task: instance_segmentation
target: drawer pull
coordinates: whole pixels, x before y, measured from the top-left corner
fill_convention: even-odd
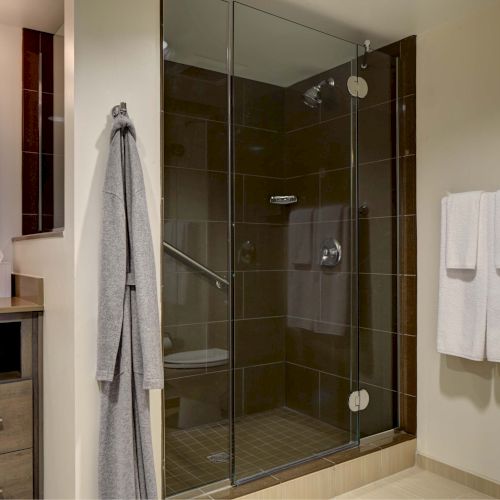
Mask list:
[[[1,432],[4,428],[4,425],[3,418],[0,417],[0,430]],[[0,495],[1,495],[3,490],[0,489]]]
[[[4,497],[4,491],[1,487],[0,489],[0,499],[3,499]]]

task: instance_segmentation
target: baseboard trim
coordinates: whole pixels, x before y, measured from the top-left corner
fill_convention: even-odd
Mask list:
[[[449,465],[421,454],[417,452],[416,463],[419,467],[469,487],[494,498],[500,498],[500,483],[487,479],[463,470]]]

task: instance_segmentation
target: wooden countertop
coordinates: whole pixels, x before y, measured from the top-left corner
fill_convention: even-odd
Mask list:
[[[0,314],[32,312],[39,312],[44,310],[43,279],[36,277],[18,274],[12,274],[12,297],[4,298],[0,298]]]
[[[0,314],[6,313],[10,313],[31,312],[43,311],[43,305],[32,302],[28,300],[17,297],[11,297],[9,298],[0,298]]]

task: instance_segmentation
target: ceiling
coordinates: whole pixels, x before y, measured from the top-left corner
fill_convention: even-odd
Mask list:
[[[330,33],[341,38],[362,44],[365,39],[370,39],[376,48],[408,36],[425,32],[440,24],[465,16],[474,10],[498,4],[500,0],[239,0],[244,3]]]
[[[0,24],[29,28],[50,33],[55,33],[60,28],[64,21],[64,0],[0,0]]]
[[[467,15],[474,10],[490,7],[500,0],[235,0],[234,43],[234,66],[236,75],[283,86],[287,86],[353,59],[356,54],[356,45],[343,40],[362,44],[365,39],[371,39],[372,47],[377,48],[410,35],[422,33],[438,25]],[[169,59],[198,67],[225,72],[226,65],[227,0],[164,0],[164,15],[165,37],[168,43]]]

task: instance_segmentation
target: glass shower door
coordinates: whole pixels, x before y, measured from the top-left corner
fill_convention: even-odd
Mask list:
[[[164,60],[164,247],[162,300],[163,304],[162,318],[165,377],[164,406],[164,492],[167,496],[229,478],[229,402],[230,358],[228,337],[227,230],[229,222],[227,189],[228,183],[227,124],[228,110],[227,33],[228,3],[222,0],[163,0],[164,28],[163,56]]]
[[[356,84],[358,50],[356,45],[234,1],[231,14],[232,28],[231,66],[232,78],[232,107],[230,119],[232,154],[231,170],[232,190],[232,279],[233,301],[231,324],[232,355],[232,480],[236,483],[358,442],[358,417],[349,408],[349,395],[358,389],[356,223],[353,208],[357,205],[356,152],[357,101],[349,92]]]

